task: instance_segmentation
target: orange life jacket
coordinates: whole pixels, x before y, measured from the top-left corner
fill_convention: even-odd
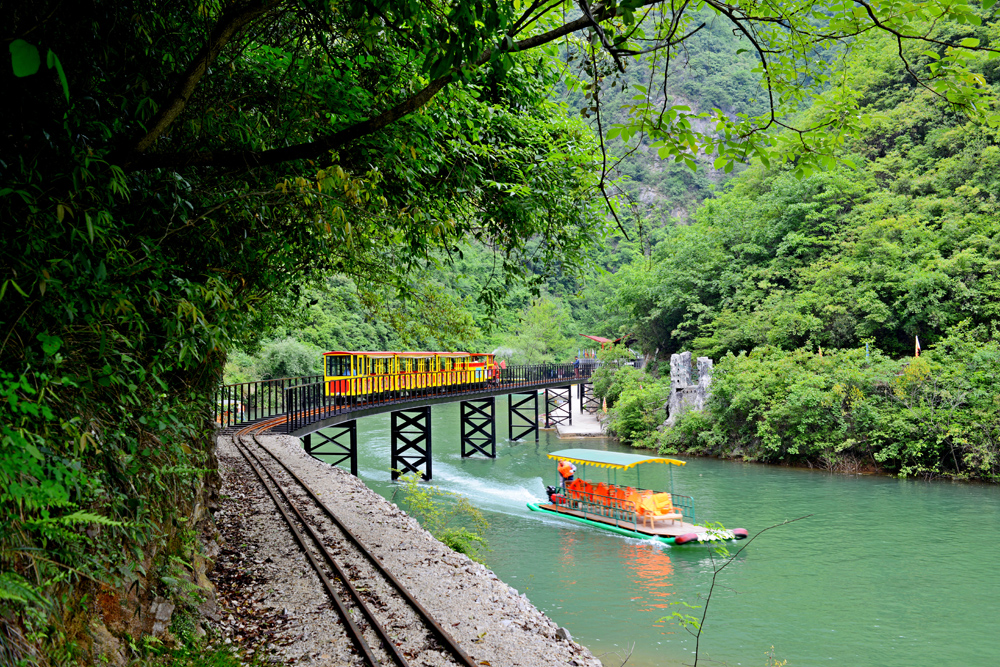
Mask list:
[[[567,479],[573,475],[573,468],[569,463],[564,461],[558,465],[558,471],[561,476],[565,479]]]

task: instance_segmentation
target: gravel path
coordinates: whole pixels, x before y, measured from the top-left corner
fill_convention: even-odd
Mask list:
[[[601,662],[533,606],[528,599],[498,579],[492,571],[441,544],[410,517],[342,469],[330,466],[305,455],[298,438],[269,434],[257,438],[308,484],[345,524],[385,565],[479,664],[491,667],[563,665],[601,667]],[[218,445],[223,501],[215,520],[227,543],[213,575],[220,592],[217,628],[224,643],[242,646],[244,653],[278,664],[360,665],[323,588],[266,494],[227,434],[220,436]],[[411,664],[424,665],[419,655]],[[405,628],[392,629],[405,635]]]

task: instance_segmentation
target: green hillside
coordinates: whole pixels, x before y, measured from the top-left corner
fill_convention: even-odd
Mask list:
[[[1000,387],[996,373],[1000,308],[1000,131],[972,122],[944,100],[913,83],[888,55],[891,43],[852,59],[847,75],[854,80],[871,129],[845,147],[842,163],[806,178],[795,178],[790,167],[770,170],[757,163],[697,210],[690,225],[667,229],[648,257],[637,257],[610,278],[603,308],[638,337],[643,350],[664,356],[684,349],[719,360],[712,413],[692,416],[670,434],[654,433],[663,403],[646,405],[649,416],[632,438],[647,445],[773,461],[798,461],[835,467],[848,461],[916,474],[994,477],[998,471]],[[1000,78],[994,61],[985,68],[990,85],[996,87]],[[918,361],[912,358],[918,338],[924,352]]]

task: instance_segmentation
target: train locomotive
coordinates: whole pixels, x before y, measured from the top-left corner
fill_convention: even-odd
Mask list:
[[[327,396],[370,396],[386,392],[482,385],[486,386],[496,381],[499,373],[493,354],[460,352],[339,351],[331,351],[323,354],[324,391]]]

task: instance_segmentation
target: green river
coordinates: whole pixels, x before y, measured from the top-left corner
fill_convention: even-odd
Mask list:
[[[835,665],[869,666],[988,665],[1000,663],[992,638],[1000,625],[1000,529],[1000,487],[988,485],[914,481],[874,476],[856,476],[693,458],[675,472],[675,491],[695,497],[698,519],[756,531],[809,514],[809,518],[764,532],[718,577],[702,639],[700,659],[730,665],[766,665],[768,652],[792,666]],[[674,603],[703,604],[714,568],[711,548],[703,545],[675,547],[631,539],[527,510],[525,503],[544,499],[544,485],[556,483],[555,462],[545,457],[548,452],[573,447],[629,451],[606,439],[559,440],[553,432],[542,431],[539,442],[507,443],[506,397],[497,398],[498,457],[494,459],[460,459],[458,402],[433,407],[433,484],[467,496],[490,520],[488,566],[604,661],[617,667],[631,647],[630,667],[690,664],[695,641],[682,626],[662,618],[678,611],[701,614]],[[360,476],[369,487],[390,498],[395,488],[389,478],[389,414],[359,420]],[[642,487],[668,489],[667,465],[643,468]],[[589,470],[588,478],[606,478],[606,471]]]

